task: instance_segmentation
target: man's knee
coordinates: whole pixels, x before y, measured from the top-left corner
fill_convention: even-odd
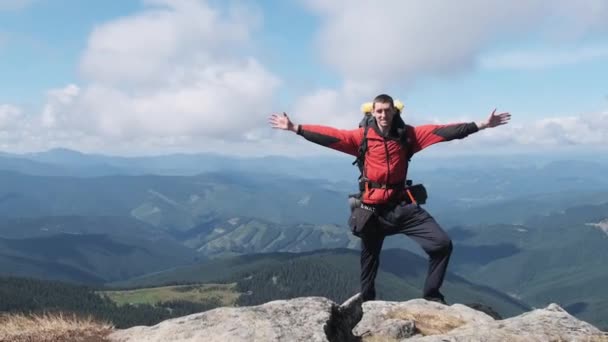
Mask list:
[[[453,244],[451,239],[447,236],[442,236],[441,238],[437,240],[432,244],[431,248],[427,249],[427,253],[432,254],[451,254],[453,250]]]

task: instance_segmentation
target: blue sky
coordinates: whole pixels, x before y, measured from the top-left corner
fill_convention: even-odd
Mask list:
[[[78,81],[78,72],[77,67],[79,59],[86,46],[88,36],[95,25],[122,15],[131,13],[141,7],[139,1],[97,1],[58,0],[54,1],[32,1],[30,5],[24,3],[23,8],[0,11],[0,31],[5,39],[0,48],[1,59],[0,72],[8,82],[0,83],[0,101],[18,103],[41,103],[43,94],[49,89]]]
[[[513,123],[443,150],[449,153],[459,149],[478,150],[499,143],[504,151],[566,145],[600,148],[608,142],[608,83],[608,4],[592,0],[576,2],[534,0],[524,4],[489,4],[474,0],[459,5],[436,1],[381,1],[379,6],[365,0],[324,2],[316,0],[267,1],[129,0],[119,1],[33,0],[0,0],[0,135],[0,150],[11,152],[38,150],[61,146],[87,151],[132,154],[211,150],[222,153],[321,153],[325,151],[266,127],[266,116],[275,111],[289,111],[294,121],[333,125],[342,128],[354,128],[359,119],[358,106],[380,92],[386,92],[406,102],[406,117],[413,123],[483,120],[494,107],[513,113]]]

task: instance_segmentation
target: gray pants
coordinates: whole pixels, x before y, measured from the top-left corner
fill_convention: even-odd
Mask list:
[[[402,203],[392,207],[377,210],[377,216],[361,238],[362,243],[361,258],[361,293],[364,301],[374,300],[376,296],[375,281],[380,261],[380,253],[385,236],[404,234],[416,241],[429,256],[429,267],[423,291],[423,297],[429,299],[444,299],[439,290],[442,285],[452,251],[452,241],[446,233],[429,213],[420,206],[411,204]]]

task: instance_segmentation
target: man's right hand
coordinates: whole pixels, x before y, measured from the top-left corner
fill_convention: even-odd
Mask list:
[[[289,118],[285,112],[281,113],[283,114],[274,114],[269,118],[269,122],[272,128],[277,129],[287,130],[295,132],[297,132],[297,125],[294,125]]]

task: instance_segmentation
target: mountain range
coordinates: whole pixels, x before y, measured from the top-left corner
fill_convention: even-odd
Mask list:
[[[196,265],[179,267],[123,281],[107,284],[113,288],[130,288],[153,287],[171,284],[212,283],[234,283],[241,294],[238,303],[242,305],[257,305],[268,301],[303,296],[325,296],[342,302],[359,291],[359,252],[349,249],[331,249],[297,253],[269,253],[217,258]],[[427,270],[427,263],[425,259],[413,253],[400,249],[382,250],[381,259],[385,261],[381,264],[377,281],[378,298],[386,300],[403,300],[420,297]],[[449,299],[454,302],[475,302],[490,306],[506,317],[518,314],[529,309],[527,305],[520,301],[485,285],[471,282],[449,271],[446,277],[444,288]]]
[[[274,157],[245,159],[205,155],[174,155],[151,157],[110,157],[61,149],[24,155],[0,154],[0,273],[99,285],[124,282],[151,276],[170,274],[166,281],[184,280],[171,272],[182,267],[196,267],[202,263],[263,253],[287,252],[304,254],[326,249],[358,250],[359,242],[345,227],[348,210],[345,197],[355,189],[356,172],[347,159],[311,158],[293,159]],[[602,264],[607,249],[608,187],[606,160],[510,158],[475,158],[464,161],[456,158],[422,159],[409,170],[413,179],[423,181],[430,193],[427,208],[454,239],[455,247],[450,269],[454,276],[482,286],[486,285],[518,302],[540,306],[554,300],[581,317],[601,326],[608,325],[601,317],[608,317],[608,299],[602,288],[608,274]],[[385,248],[406,250],[421,258],[425,256],[418,246],[404,236],[387,238]],[[242,267],[232,263],[216,269],[220,273],[232,274]],[[400,283],[396,288],[413,290],[415,286]],[[269,264],[256,272],[262,274]]]

